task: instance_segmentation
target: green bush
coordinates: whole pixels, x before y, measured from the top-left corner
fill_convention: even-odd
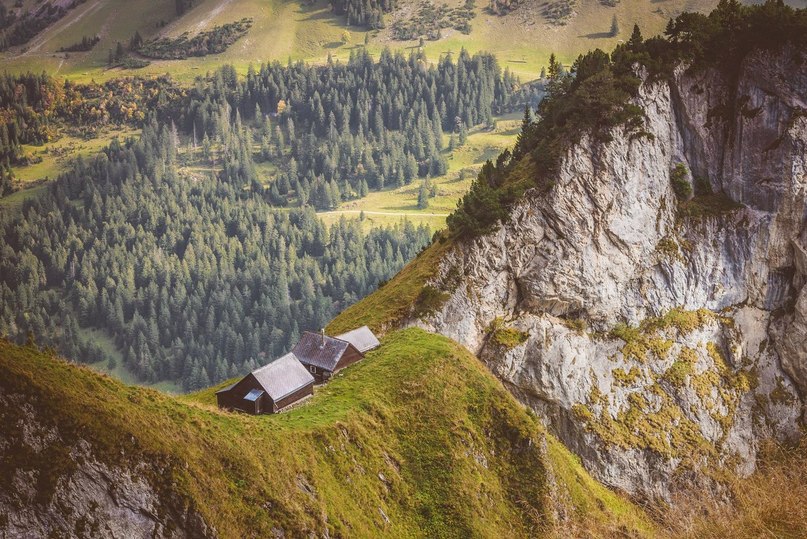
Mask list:
[[[529,334],[512,327],[508,327],[505,322],[501,317],[497,317],[488,326],[487,331],[491,343],[507,349],[511,349],[523,343],[529,338]]]
[[[688,172],[686,168],[682,163],[678,163],[670,172],[670,180],[674,191],[677,197],[681,200],[687,200],[692,196],[693,192],[692,186],[687,178]]]

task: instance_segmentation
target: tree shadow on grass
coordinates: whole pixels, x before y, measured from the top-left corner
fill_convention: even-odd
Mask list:
[[[592,33],[584,35],[579,36],[577,37],[592,39],[601,39],[611,37],[613,37],[610,32],[600,32],[596,33]]]

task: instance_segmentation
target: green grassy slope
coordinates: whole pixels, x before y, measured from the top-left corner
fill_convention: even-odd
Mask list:
[[[364,212],[365,228],[395,224],[406,218],[415,224],[425,224],[435,231],[445,227],[447,215],[455,209],[459,199],[467,190],[486,160],[496,158],[504,149],[513,147],[520,129],[522,113],[512,113],[497,118],[497,125],[493,130],[481,126],[471,129],[466,144],[453,150],[449,150],[450,135],[444,135],[444,151],[448,165],[447,174],[430,179],[437,185],[437,195],[429,200],[429,206],[423,210],[417,207],[419,189],[423,180],[417,179],[408,185],[369,193],[366,197],[342,203],[335,211],[321,212],[320,217],[328,224],[338,221],[341,217],[354,218]],[[459,176],[462,170],[464,177]]]
[[[331,335],[341,333],[362,325],[368,325],[374,332],[381,333],[396,328],[398,324],[410,316],[417,304],[421,302],[425,283],[435,275],[442,257],[451,246],[451,241],[433,243],[423,251],[387,283],[368,296],[347,308],[330,322],[326,330]]]
[[[325,57],[328,51],[341,46],[342,22],[331,14],[329,4],[321,0],[308,7],[294,0],[204,0],[177,19],[174,0],[89,0],[49,27],[24,47],[17,47],[0,55],[0,66],[12,71],[45,70],[49,73],[79,80],[94,79],[98,81],[132,74],[162,74],[168,72],[180,79],[191,80],[197,75],[225,63],[232,63],[244,71],[250,63],[257,64],[272,59],[307,59]],[[146,39],[161,37],[176,37],[186,32],[192,35],[246,17],[253,18],[254,24],[249,33],[223,54],[177,61],[155,61],[148,67],[137,70],[106,69],[108,51],[119,41],[126,45],[136,30]],[[59,48],[79,41],[84,36],[100,35],[101,40],[90,52],[58,53]]]
[[[136,30],[149,37],[159,31],[158,22],[175,18],[175,2],[171,0],[88,0],[48,27],[23,46],[13,48],[0,55],[0,66],[12,71],[46,71],[52,75],[61,75],[87,79],[91,77],[102,78],[109,49],[114,49],[118,40],[126,45]],[[57,53],[59,49],[81,41],[84,36],[91,37],[97,35],[102,39],[90,52]]]
[[[37,450],[0,451],[0,485],[6,485],[16,469],[40,469],[38,488],[46,493],[58,479],[76,469],[65,447],[80,438],[91,442],[94,454],[104,461],[125,466],[144,461],[166,462],[171,472],[146,479],[188,499],[224,537],[267,536],[273,527],[283,527],[292,537],[327,528],[332,536],[390,537],[514,537],[553,534],[555,508],[575,517],[565,524],[605,537],[620,529],[641,535],[651,532],[651,524],[639,509],[591,480],[576,460],[530,416],[470,354],[451,341],[415,329],[389,334],[381,348],[343,372],[305,404],[281,415],[256,417],[220,412],[213,405],[213,390],[177,399],[146,388],[132,387],[29,348],[0,343],[0,390],[6,395],[21,395],[35,406],[36,416],[53,424],[63,442]],[[14,406],[0,411],[2,432],[15,432],[23,413]]]
[[[366,31],[361,28],[349,27],[350,41],[343,44],[344,19],[332,15],[327,0],[317,0],[311,3],[288,0],[204,0],[180,18],[176,18],[173,0],[88,0],[24,46],[0,55],[0,64],[13,71],[39,69],[73,78],[98,80],[121,75],[121,70],[105,70],[108,51],[119,41],[126,43],[137,30],[146,38],[164,36],[175,37],[187,31],[190,35],[246,17],[253,17],[254,25],[248,34],[223,54],[179,61],[157,61],[136,73],[155,74],[169,72],[183,80],[223,63],[232,63],[244,71],[249,64],[270,60],[302,59],[322,63],[330,53],[337,58],[347,58],[351,49],[363,45]],[[610,51],[619,40],[627,39],[634,23],[640,24],[646,36],[662,32],[668,19],[684,11],[709,11],[716,6],[718,0],[666,0],[660,3],[641,0],[623,0],[614,7],[605,6],[598,0],[576,0],[573,15],[564,26],[552,25],[541,13],[544,5],[526,2],[505,17],[488,14],[486,2],[477,2],[469,36],[447,28],[439,40],[426,42],[424,47],[429,57],[435,59],[447,52],[457,53],[463,47],[473,52],[483,50],[495,53],[503,64],[526,79],[534,79],[552,51],[568,64],[579,54],[597,47]],[[387,29],[370,33],[369,51],[376,53],[386,47],[411,50],[417,47],[417,41],[404,42],[392,40],[390,28],[396,19],[411,17],[421,0],[402,0],[399,10],[387,16]],[[90,52],[65,54],[55,52],[61,47],[97,33],[102,41]],[[612,15],[617,15],[621,32],[616,36],[609,36]],[[463,4],[461,0],[437,0],[448,5]],[[166,27],[158,26],[159,21],[167,21]]]

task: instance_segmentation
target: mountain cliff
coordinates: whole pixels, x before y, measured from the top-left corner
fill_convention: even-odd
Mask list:
[[[335,333],[366,323],[386,332],[382,347],[323,387],[308,404],[274,417],[249,417],[214,409],[214,388],[181,398],[124,385],[36,350],[0,341],[0,532],[7,536],[92,535],[243,537],[560,536],[668,535],[706,537],[803,534],[807,522],[803,444],[792,460],[785,448],[767,453],[771,441],[789,447],[801,438],[807,392],[807,112],[806,11],[794,15],[775,1],[753,10],[725,0],[714,18],[679,18],[669,28],[672,44],[635,36],[610,57],[598,50],[578,60],[573,78],[550,68],[550,92],[538,123],[527,119],[515,151],[486,166],[451,221],[454,225],[391,281],[335,319],[328,328]],[[665,500],[655,522],[616,490],[644,500]],[[693,27],[719,40],[693,42],[680,27]],[[691,500],[693,489],[719,494]],[[684,42],[689,55],[666,54]],[[746,37],[763,35],[757,47]]]
[[[718,468],[749,475],[754,469],[756,452],[762,439],[798,439],[807,380],[807,254],[805,161],[807,157],[807,70],[802,49],[788,46],[775,50],[756,50],[745,56],[730,75],[718,67],[695,69],[679,64],[668,78],[658,80],[639,67],[642,81],[631,103],[640,107],[644,120],[641,133],[624,125],[613,128],[606,139],[588,134],[565,150],[549,190],[531,189],[512,207],[508,220],[484,236],[453,242],[426,284],[443,295],[435,309],[409,318],[408,322],[451,337],[479,356],[520,400],[538,412],[599,480],[638,495],[669,497],[677,482],[695,471],[716,475]],[[676,182],[689,186],[676,194]]]
[[[765,439],[790,444],[800,438],[807,385],[807,168],[807,67],[804,42],[805,10],[793,12],[774,2],[755,9],[724,1],[711,16],[681,16],[668,26],[669,41],[657,38],[644,42],[638,32],[610,58],[599,50],[577,60],[575,81],[558,76],[538,124],[525,123],[522,140],[532,136],[532,149],[517,148],[484,169],[452,219],[458,232],[444,236],[389,285],[344,314],[380,328],[411,324],[448,336],[472,351],[582,459],[589,472],[606,484],[644,498],[671,499],[678,489],[755,471],[757,452]],[[364,315],[372,305],[394,303],[404,289],[410,302],[380,316]]]

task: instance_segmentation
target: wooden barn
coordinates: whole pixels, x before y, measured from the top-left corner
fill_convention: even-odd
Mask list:
[[[347,341],[363,354],[380,346],[380,342],[368,326],[362,326],[362,327],[355,329],[337,336],[335,338],[340,340]]]
[[[315,379],[293,354],[290,353],[252,372],[236,383],[215,393],[219,408],[239,410],[251,414],[264,414],[275,413],[307,396],[312,395]]]
[[[305,332],[292,352],[319,383],[326,381],[337,371],[363,358],[364,354],[352,344],[345,340],[311,332]]]

